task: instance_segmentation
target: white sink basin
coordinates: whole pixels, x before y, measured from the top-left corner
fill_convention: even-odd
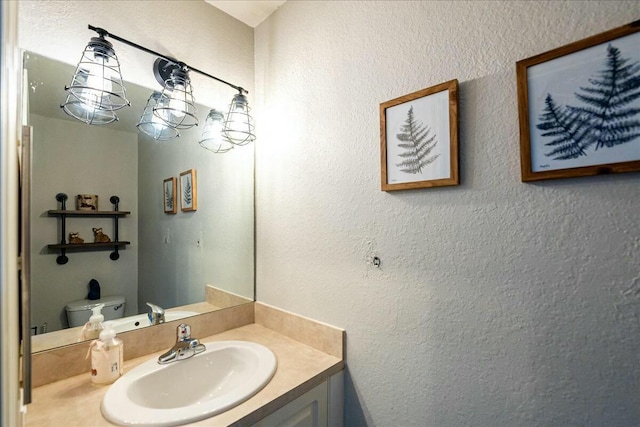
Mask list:
[[[161,365],[157,363],[157,358],[147,361],[126,373],[109,388],[102,402],[102,413],[109,421],[121,425],[152,426],[174,426],[201,420],[223,412],[243,402],[261,390],[273,377],[277,365],[275,355],[265,346],[255,343],[243,341],[219,341],[205,343],[207,350],[188,359]]]
[[[151,321],[149,319],[147,314],[142,314],[115,320],[111,320],[113,326],[116,333],[120,333],[137,329],[151,325]],[[199,314],[199,313],[191,311],[181,311],[165,311],[165,322],[177,320]]]

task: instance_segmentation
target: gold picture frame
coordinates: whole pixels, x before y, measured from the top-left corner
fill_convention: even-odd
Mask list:
[[[180,173],[180,195],[181,209],[183,212],[190,211],[197,211],[197,177],[195,168]]]

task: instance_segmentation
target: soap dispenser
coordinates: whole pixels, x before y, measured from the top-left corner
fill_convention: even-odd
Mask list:
[[[93,314],[90,316],[89,320],[83,327],[81,334],[80,340],[84,340],[97,339],[99,335],[103,328],[104,317],[101,312],[102,308],[104,308],[105,304],[99,304],[91,309]]]
[[[116,337],[116,333],[111,322],[104,322],[104,328],[99,335],[99,339],[92,342],[90,346],[91,360],[91,380],[94,385],[103,385],[110,384],[117,380],[122,374],[123,358],[123,342]]]

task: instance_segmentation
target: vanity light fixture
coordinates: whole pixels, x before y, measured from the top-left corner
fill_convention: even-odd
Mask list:
[[[162,105],[163,100],[161,92],[154,91],[149,98],[139,122],[136,126],[140,132],[141,132],[156,140],[161,141],[171,140],[180,136],[178,130],[167,125],[165,120],[158,116],[158,114],[163,114],[161,109],[157,111],[155,109],[159,101]]]
[[[154,51],[113,34],[104,29],[88,25],[89,29],[98,33],[98,37],[93,37],[88,45],[78,66],[71,85],[65,88],[68,93],[65,103],[61,106],[68,115],[89,124],[107,124],[119,119],[114,111],[130,104],[126,99],[119,63],[108,37],[158,57],[153,66],[153,71],[157,81],[163,86],[162,92],[154,92],[148,100],[143,114],[137,126],[140,131],[157,140],[166,140],[180,136],[178,129],[187,129],[198,125],[197,114],[189,72],[199,74],[229,86],[238,91],[231,102],[228,114],[225,121],[222,114],[212,109],[207,118],[205,128],[199,144],[208,150],[216,152],[226,152],[235,145],[245,145],[255,140],[254,126],[246,96],[248,91],[178,60]],[[212,134],[220,129],[219,136]]]
[[[219,110],[211,109],[206,119],[201,139],[200,138],[199,143],[202,147],[215,153],[224,153],[232,149],[235,146],[226,138],[225,138],[222,132],[224,124],[224,116]]]
[[[61,106],[65,113],[88,124],[103,125],[119,120],[114,111],[129,105],[125,92],[119,62],[112,45],[109,41],[105,40],[104,35],[93,37],[87,45],[78,64],[70,85],[65,87],[67,94],[66,100]]]

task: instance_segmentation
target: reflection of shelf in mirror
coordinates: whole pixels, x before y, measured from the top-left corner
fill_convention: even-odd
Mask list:
[[[123,216],[127,215],[131,213],[130,211],[91,211],[69,210],[49,210],[47,212],[49,216],[59,216],[63,215],[70,216],[78,216],[76,217],[85,216],[93,216],[104,217],[119,216]]]
[[[131,243],[127,241],[119,241],[118,232],[118,219],[131,213],[128,211],[119,211],[118,205],[120,200],[118,196],[111,196],[109,200],[113,205],[114,210],[109,211],[79,210],[66,210],[66,203],[68,196],[64,193],[58,193],[55,198],[60,204],[60,209],[46,211],[50,217],[58,217],[61,221],[61,234],[60,243],[47,245],[47,248],[60,251],[60,255],[57,257],[56,262],[61,265],[66,264],[69,260],[66,254],[67,250],[87,251],[108,248],[113,248],[113,252],[108,257],[114,261],[119,259],[119,249]],[[114,224],[114,240],[107,242],[81,243],[67,243],[66,236],[66,220],[73,217],[77,218],[104,217],[113,218]],[[96,235],[96,240],[104,240],[99,238],[98,233],[102,234],[102,228],[97,229],[92,229]]]
[[[120,241],[116,242],[107,242],[91,243],[69,244],[51,244],[47,245],[48,248],[53,249],[74,249],[76,248],[84,250],[94,248],[98,249],[99,248],[121,246],[125,246],[131,243],[128,241]]]

